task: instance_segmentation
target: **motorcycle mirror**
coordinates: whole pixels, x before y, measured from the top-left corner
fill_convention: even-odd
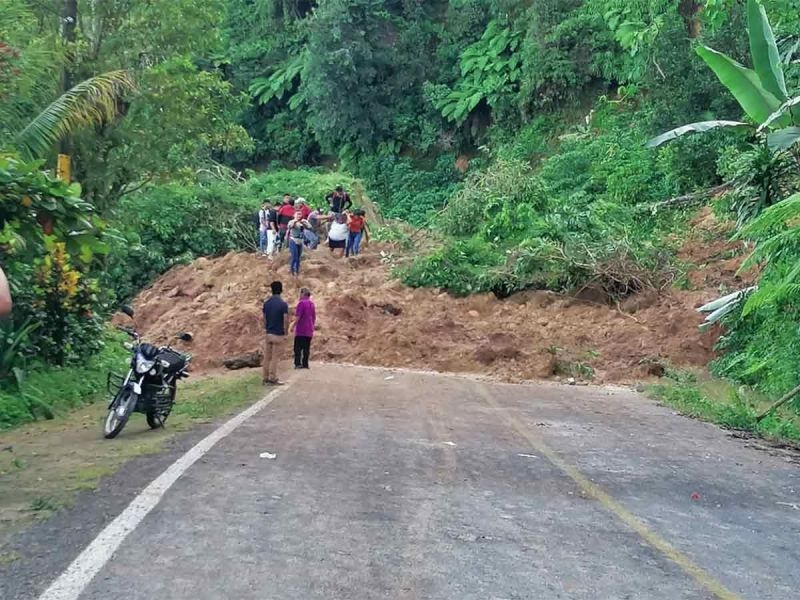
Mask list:
[[[133,308],[129,305],[123,305],[120,307],[120,311],[125,314],[131,318],[135,317],[134,316],[134,312]]]

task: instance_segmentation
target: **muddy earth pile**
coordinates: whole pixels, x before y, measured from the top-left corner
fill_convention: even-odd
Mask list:
[[[688,276],[693,290],[647,291],[615,305],[587,301],[543,291],[521,292],[501,301],[489,293],[460,299],[433,289],[410,289],[391,277],[391,247],[375,244],[361,256],[347,260],[333,258],[325,248],[305,252],[301,276],[296,280],[289,276],[287,252],[273,261],[250,254],[234,253],[215,259],[202,258],[189,265],[174,267],[136,298],[138,328],[149,342],[170,344],[193,355],[194,371],[208,371],[223,367],[225,360],[260,350],[262,341],[261,306],[274,279],[283,280],[287,302],[295,304],[300,286],[310,287],[317,306],[319,328],[312,349],[312,360],[392,367],[409,367],[451,372],[490,374],[508,380],[571,378],[601,382],[626,382],[663,374],[663,366],[702,366],[712,359],[719,330],[702,333],[697,329],[702,318],[694,309],[728,289],[738,289],[748,283],[735,274],[744,250],[727,242],[709,242],[710,237],[721,238],[719,226],[703,212],[695,220],[695,236],[685,244],[678,257],[691,265]],[[185,343],[175,338],[181,332],[192,332],[193,340]]]

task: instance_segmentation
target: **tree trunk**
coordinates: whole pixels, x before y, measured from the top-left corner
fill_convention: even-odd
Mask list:
[[[62,93],[67,91],[73,87],[73,65],[74,59],[71,46],[74,42],[78,15],[78,0],[64,0],[61,13],[61,33],[63,42],[67,47],[65,64],[62,73]],[[69,136],[65,136],[60,143],[60,153],[69,155],[71,151],[71,140]]]
[[[694,0],[680,0],[679,5],[678,12],[684,19],[689,37],[695,39],[701,35],[702,31],[702,22],[700,18],[700,13],[702,9],[702,3]]]

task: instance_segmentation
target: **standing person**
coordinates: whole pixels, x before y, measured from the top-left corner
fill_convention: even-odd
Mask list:
[[[284,247],[287,242],[286,235],[288,223],[294,218],[295,211],[294,206],[294,200],[287,193],[283,198],[282,204],[279,209],[277,218],[279,237],[279,243],[280,247]]]
[[[300,210],[296,211],[293,219],[287,224],[288,242],[291,255],[290,270],[291,274],[295,276],[299,275],[301,258],[305,239],[304,230],[311,227],[309,222],[302,218],[302,214]]]
[[[264,201],[258,214],[259,226],[259,256],[268,256],[268,234],[269,230],[268,215],[270,209],[270,205],[269,201]]]
[[[316,319],[315,305],[311,299],[311,293],[309,289],[304,287],[300,291],[300,299],[295,310],[294,319],[288,330],[295,333],[294,342],[294,369],[309,369],[309,359],[311,342],[314,334]]]
[[[331,212],[335,215],[342,213],[347,210],[352,206],[352,202],[348,192],[346,192],[340,184],[334,191],[328,194],[325,198],[329,206]]]
[[[274,258],[278,244],[279,231],[278,228],[278,217],[277,204],[276,204],[268,209],[267,218],[267,254],[270,259]]]
[[[369,240],[369,235],[365,217],[365,211],[362,209],[357,209],[354,213],[348,216],[348,233],[346,255],[348,258],[351,254],[356,255],[360,254],[361,241],[363,237],[366,246]]]
[[[10,314],[13,308],[13,304],[8,281],[2,268],[0,268],[0,317],[4,317]]]
[[[288,316],[289,312],[288,305],[281,297],[283,286],[281,281],[273,281],[270,286],[272,295],[263,305],[262,311],[266,333],[262,380],[264,384],[281,385],[278,376],[278,365],[281,354],[285,347],[285,343],[288,327]]]
[[[339,213],[330,224],[328,234],[328,243],[331,253],[341,258],[344,254],[346,247],[349,234],[349,229],[346,217],[343,213]]]

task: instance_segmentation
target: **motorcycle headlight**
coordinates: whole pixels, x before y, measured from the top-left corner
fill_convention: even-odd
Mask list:
[[[137,354],[136,359],[136,372],[139,374],[144,374],[154,367],[156,361],[152,360],[146,360],[141,354]]]

